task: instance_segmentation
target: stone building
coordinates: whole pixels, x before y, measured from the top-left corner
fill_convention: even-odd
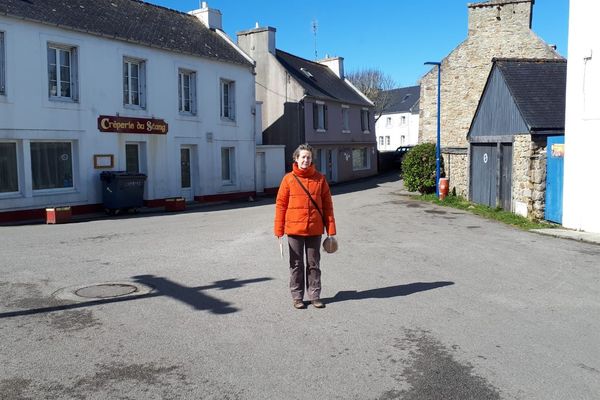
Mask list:
[[[450,181],[450,190],[456,190],[457,194],[465,197],[469,196],[469,167],[467,134],[492,65],[493,57],[562,59],[553,47],[544,42],[531,29],[534,0],[492,0],[468,4],[468,34],[466,39],[448,55],[441,60],[441,148],[445,163],[446,175]],[[437,129],[437,67],[433,67],[421,80],[419,131],[419,142],[435,142]]]

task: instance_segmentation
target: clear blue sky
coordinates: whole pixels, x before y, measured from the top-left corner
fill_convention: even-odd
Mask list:
[[[253,28],[257,21],[261,27],[270,26],[276,28],[276,48],[310,60],[315,60],[315,43],[311,21],[316,20],[318,25],[316,43],[318,57],[323,59],[326,55],[343,57],[346,72],[364,68],[376,68],[391,76],[399,86],[413,86],[430,67],[422,65],[426,61],[438,61],[447,55],[467,37],[467,3],[474,3],[480,0],[308,0],[297,1],[274,0],[208,0],[209,7],[219,9],[222,13],[224,31],[236,42],[236,32]],[[567,58],[568,0],[536,0],[533,11],[533,31],[547,43],[556,45],[559,53]],[[185,12],[200,8],[200,0],[145,0],[151,3]]]

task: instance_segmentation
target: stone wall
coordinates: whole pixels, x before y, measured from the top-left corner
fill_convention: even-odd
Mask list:
[[[562,58],[559,54],[538,37],[530,28],[532,2],[528,0],[518,1],[506,0],[469,4],[469,33],[467,39],[442,60],[441,71],[441,112],[440,125],[442,151],[447,147],[468,149],[467,134],[492,65],[492,57],[527,58]],[[435,142],[437,130],[437,67],[435,67],[421,79],[419,142]],[[468,193],[468,164],[465,163],[463,172],[455,168],[447,174],[451,181],[456,183],[457,192]]]
[[[513,146],[512,187],[513,211],[518,214],[533,219],[544,219],[546,183],[546,149],[547,141],[545,137],[535,138],[528,134],[522,135],[515,135]]]
[[[450,193],[456,193],[456,195],[466,198],[468,197],[468,191],[463,189],[469,187],[467,170],[468,172],[468,153],[464,151],[445,151],[441,153],[444,160],[444,166],[446,177],[452,177],[449,181],[449,189]]]

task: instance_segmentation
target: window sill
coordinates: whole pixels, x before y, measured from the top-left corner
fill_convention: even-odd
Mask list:
[[[33,190],[33,197],[41,196],[54,195],[61,195],[66,194],[77,193],[78,191],[73,187],[68,187],[70,188],[65,188],[45,189]]]
[[[191,121],[196,122],[200,121],[200,119],[199,115],[195,114],[186,113],[182,113],[180,112],[177,117],[176,119],[186,121]]]
[[[350,134],[351,132],[351,130],[342,130],[342,133],[346,134]]]
[[[72,100],[60,98],[48,98],[46,102],[46,107],[56,109],[78,110],[82,110],[83,108],[79,102]]]
[[[0,199],[6,199],[21,198],[25,196],[20,192],[7,192],[3,193],[0,193]]]
[[[365,134],[369,134],[372,133],[368,130],[363,130],[362,133]]]
[[[325,133],[328,132],[324,129],[316,129],[316,132],[319,133]]]

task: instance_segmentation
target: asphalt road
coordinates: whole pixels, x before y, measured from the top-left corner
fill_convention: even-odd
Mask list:
[[[116,217],[62,225],[0,226],[0,399],[423,399],[465,400],[470,399],[599,399],[600,387],[600,246],[525,232],[457,210],[442,208],[409,199],[396,177],[389,175],[334,188],[334,202],[338,227],[339,253],[322,256],[324,309],[293,310],[288,288],[287,261],[280,259],[277,242],[272,233],[273,199],[203,208],[183,213]],[[63,296],[79,288],[128,289],[120,283],[154,290],[100,300]]]

